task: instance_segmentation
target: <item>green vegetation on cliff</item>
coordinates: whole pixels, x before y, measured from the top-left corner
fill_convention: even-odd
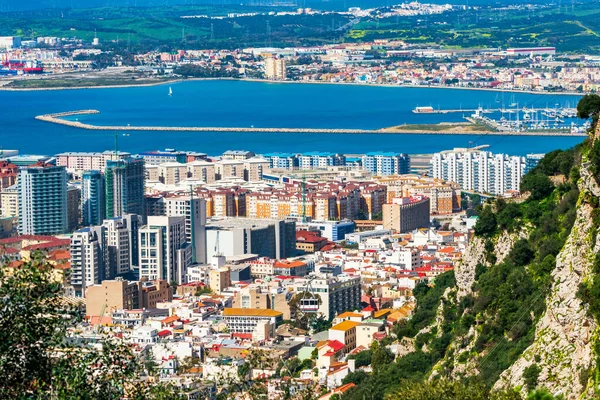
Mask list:
[[[502,372],[511,366],[534,341],[536,324],[546,309],[545,300],[552,286],[552,272],[556,265],[556,258],[566,242],[575,221],[578,202],[580,195],[577,183],[582,155],[590,145],[586,142],[572,149],[550,152],[522,181],[523,198],[515,200],[496,199],[478,207],[479,218],[474,231],[483,245],[485,254],[475,272],[475,281],[470,294],[460,298],[456,297],[456,285],[453,273],[442,275],[435,280],[434,286],[419,285],[414,292],[417,299],[417,307],[413,318],[393,330],[398,340],[405,337],[414,339],[415,350],[370,375],[356,375],[358,387],[346,394],[343,399],[424,398],[522,398],[516,392],[490,391]],[[526,389],[535,392],[540,368],[534,364],[522,373]],[[600,279],[582,292],[590,303],[600,296]],[[531,393],[531,398],[553,398],[544,391]],[[600,300],[592,309],[600,315]]]

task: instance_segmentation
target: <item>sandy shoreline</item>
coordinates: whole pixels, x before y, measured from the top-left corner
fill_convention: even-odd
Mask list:
[[[407,85],[387,84],[367,83],[345,82],[303,81],[271,81],[263,79],[249,78],[178,78],[176,79],[159,82],[133,84],[68,87],[28,88],[13,88],[0,86],[0,91],[15,91],[13,92],[25,91],[73,90],[96,89],[132,88],[141,87],[148,87],[172,84],[189,81],[208,81],[221,80],[234,81],[259,82],[273,84],[314,84],[337,85],[376,87],[403,88],[440,89],[466,90],[496,92],[535,94],[541,95],[582,96],[586,93],[568,92],[556,92],[525,90],[485,88],[465,87],[447,86],[441,85],[437,86],[425,85]]]

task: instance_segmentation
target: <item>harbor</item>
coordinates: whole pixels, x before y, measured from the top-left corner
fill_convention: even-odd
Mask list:
[[[577,108],[563,107],[557,104],[553,107],[525,107],[519,108],[518,103],[513,103],[510,107],[492,108],[484,108],[480,106],[474,109],[435,109],[431,106],[423,107],[417,107],[411,111],[415,114],[439,114],[462,113],[464,119],[472,123],[486,125],[490,130],[505,134],[524,133],[535,133],[546,134],[550,132],[578,135],[584,135],[590,127],[590,122],[577,120]]]
[[[354,129],[340,128],[336,129],[318,128],[256,127],[217,127],[181,126],[169,126],[95,125],[81,122],[77,119],[74,121],[63,118],[81,115],[100,114],[98,110],[88,109],[40,115],[35,117],[35,119],[46,122],[80,129],[102,131],[154,131],[209,132],[234,132],[257,133],[316,133],[339,134],[384,134],[388,135],[401,134],[416,134],[433,135],[446,134],[447,132],[436,130],[416,130],[397,128],[392,130],[386,129]],[[538,131],[510,131],[490,130],[481,134],[486,135],[511,135],[534,136],[586,136],[585,132],[575,132],[558,130]],[[461,135],[472,135],[473,131],[453,131],[452,134]]]

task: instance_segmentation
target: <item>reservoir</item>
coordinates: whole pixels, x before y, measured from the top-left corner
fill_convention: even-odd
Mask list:
[[[430,114],[416,114],[411,111],[419,106],[447,109],[499,108],[518,101],[520,107],[574,107],[581,96],[565,95],[517,93],[471,90],[365,86],[361,85],[272,83],[218,80],[182,82],[159,86],[94,89],[34,91],[0,91],[0,146],[5,149],[17,149],[22,154],[53,154],[66,151],[102,151],[114,148],[114,136],[111,132],[82,130],[35,120],[34,116],[83,109],[97,109],[101,114],[76,116],[79,121],[95,125],[249,127],[279,128],[366,129],[370,130],[405,124],[427,124],[443,122],[460,122],[470,113]],[[573,146],[581,141],[582,137],[533,137],[529,136],[471,135],[366,134],[231,132],[148,132],[119,133],[119,149],[133,153],[169,148],[202,152],[217,155],[228,149],[244,149],[260,153],[281,152],[329,151],[352,154],[374,151],[389,151],[411,153],[431,153],[456,147],[489,144],[491,151],[519,155],[544,152]],[[169,86],[174,94],[169,96]]]

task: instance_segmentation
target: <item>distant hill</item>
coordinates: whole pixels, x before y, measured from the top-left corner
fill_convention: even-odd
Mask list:
[[[174,5],[233,4],[272,6],[283,3],[290,4],[289,0],[280,1],[276,0],[34,0],[30,1],[14,0],[0,0],[0,12],[8,12],[54,8],[85,8],[108,7],[140,7]],[[335,9],[356,6],[364,8],[398,4],[404,0],[296,0],[297,4],[318,8]],[[522,3],[518,0],[428,0],[429,3],[442,3],[459,4],[480,5]],[[543,0],[531,0],[532,4]]]

